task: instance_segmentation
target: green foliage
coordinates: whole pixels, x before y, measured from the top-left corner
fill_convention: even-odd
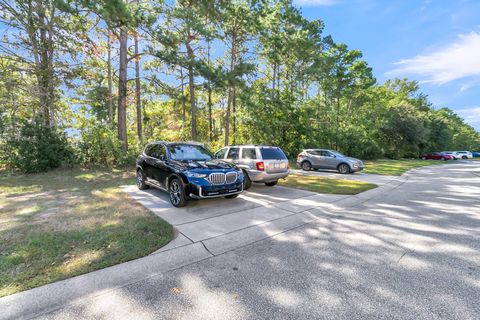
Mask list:
[[[5,139],[0,145],[0,163],[10,168],[19,170],[26,173],[33,173],[46,171],[50,169],[62,166],[72,166],[76,161],[73,149],[67,139],[65,133],[58,130],[56,128],[46,127],[36,122],[31,123],[25,122],[21,124],[19,132],[7,133]]]
[[[135,158],[138,156],[139,148],[135,143],[131,144],[131,147],[127,153],[121,151],[121,141],[117,138],[117,134],[116,130],[108,126],[100,124],[94,124],[87,126],[81,130],[81,140],[77,143],[77,147],[81,163],[86,166],[91,166],[98,165],[110,167],[119,166],[132,166],[135,162]]]
[[[11,31],[0,46],[0,107],[0,134],[22,141],[24,132],[12,130],[18,124],[43,116],[45,127],[59,126],[73,128],[70,132],[79,133],[75,148],[82,165],[131,166],[145,143],[156,140],[187,140],[196,139],[215,151],[227,144],[249,143],[278,145],[293,159],[302,148],[327,147],[362,159],[416,157],[419,152],[466,149],[480,149],[480,134],[449,108],[435,108],[421,91],[418,82],[402,79],[387,80],[384,84],[378,84],[361,52],[324,35],[324,23],[320,20],[308,20],[291,0],[187,1],[59,0],[35,1],[34,12],[27,11],[29,1],[17,1],[11,6],[0,0],[0,22],[8,25]],[[132,69],[134,61],[140,60],[140,76],[133,79],[119,79],[119,51],[128,59],[121,64]],[[119,34],[127,35],[129,45],[137,35],[144,51],[137,55],[127,46],[119,46]],[[14,148],[4,137],[2,145],[5,149],[2,162],[10,166],[19,147]],[[51,30],[54,41],[39,42],[41,30]],[[139,80],[141,117],[137,116],[137,82],[128,80]],[[51,48],[36,60],[34,55],[38,48]],[[118,135],[125,142],[125,130],[129,149],[122,151]],[[55,57],[50,63],[37,65],[31,61],[47,61],[49,57]],[[143,127],[142,142],[137,136],[138,127]],[[116,95],[120,86],[127,95]],[[50,19],[39,19],[44,14],[51,15]]]

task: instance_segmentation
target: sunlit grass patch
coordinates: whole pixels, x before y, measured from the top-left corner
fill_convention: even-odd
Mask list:
[[[284,180],[280,180],[279,184],[287,187],[291,187],[310,191],[319,193],[336,194],[344,194],[351,195],[360,193],[377,187],[377,185],[364,182],[344,179],[334,179],[317,176],[312,176],[291,174]]]
[[[141,206],[121,191],[120,186],[134,183],[134,173],[122,171],[99,170],[92,171],[77,169],[73,170],[57,170],[45,173],[32,175],[0,176],[0,188],[9,191],[0,193],[0,203],[2,207],[0,214],[0,297],[45,284],[113,265],[147,255],[169,242],[173,235],[173,230],[170,225]]]
[[[432,160],[408,159],[393,160],[387,159],[380,159],[382,160],[366,161],[365,164],[366,168],[362,172],[366,173],[384,175],[388,175],[399,176],[411,169],[419,167],[449,163],[453,162],[452,160],[448,161]]]

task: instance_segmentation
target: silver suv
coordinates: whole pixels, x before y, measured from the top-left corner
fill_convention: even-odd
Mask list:
[[[361,171],[364,167],[364,163],[360,160],[346,156],[336,151],[327,149],[304,149],[297,157],[297,163],[303,170],[308,171],[315,169],[328,169],[337,170],[341,173],[344,174]]]
[[[453,151],[457,153],[461,156],[462,159],[471,159],[473,158],[473,154],[469,151]]]
[[[273,146],[243,145],[226,146],[215,153],[216,158],[231,162],[235,164],[245,172],[244,187],[245,190],[250,187],[252,182],[261,182],[268,186],[272,186],[276,185],[279,179],[286,178],[289,173],[289,169],[288,160],[284,153],[280,148]]]

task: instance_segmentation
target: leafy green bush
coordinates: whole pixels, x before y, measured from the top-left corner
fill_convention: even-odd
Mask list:
[[[139,153],[140,147],[134,143],[129,144],[129,151],[126,153],[121,150],[121,142],[117,137],[117,133],[115,129],[101,124],[97,124],[86,127],[81,130],[81,141],[77,144],[80,159],[82,164],[87,166],[96,165],[111,167],[116,166],[130,166],[134,164],[135,160]],[[135,136],[128,140],[131,141],[136,141]]]
[[[69,143],[65,133],[55,128],[46,127],[39,123],[35,122],[25,122],[20,125],[20,129],[13,132],[6,133],[0,146],[0,162],[4,165],[10,168],[19,170],[26,173],[33,173],[46,171],[50,169],[62,166],[72,166],[76,161],[74,150]]]

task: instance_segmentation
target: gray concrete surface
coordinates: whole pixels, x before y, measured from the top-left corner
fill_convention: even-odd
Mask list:
[[[362,195],[319,204],[296,207],[287,207],[293,202],[308,201],[313,195],[290,199],[288,193],[278,196],[282,210],[292,214],[281,214],[266,222],[252,224],[234,231],[220,232],[198,243],[188,244],[155,254],[146,258],[168,259],[165,254],[202,244],[213,256],[207,256],[192,263],[181,263],[181,267],[174,267],[166,269],[151,267],[147,278],[127,269],[116,269],[131,281],[121,286],[101,290],[86,292],[49,308],[30,307],[31,302],[37,306],[33,290],[0,299],[0,318],[13,318],[37,316],[41,319],[132,319],[384,319],[480,319],[480,188],[480,163],[469,162],[438,167],[423,168],[397,182],[389,182]],[[248,209],[278,209],[274,203]],[[51,284],[50,296],[55,296],[56,284]],[[268,196],[251,196],[268,202]],[[36,312],[18,312],[25,308]],[[210,218],[229,216],[232,212]]]
[[[224,242],[230,237],[204,242],[209,239],[223,236],[235,232],[237,236],[242,231],[246,236],[250,232],[256,233],[264,227],[268,229],[268,224],[278,219],[283,219],[277,224],[284,227],[277,232],[282,232],[289,229],[289,225],[285,221],[291,222],[291,227],[297,227],[299,221],[304,221],[302,216],[294,217],[288,220],[283,218],[303,212],[309,209],[343,200],[348,197],[343,195],[324,195],[302,190],[287,188],[279,186],[269,187],[256,183],[249,191],[245,192],[235,199],[226,199],[222,198],[197,201],[191,201],[187,207],[181,208],[172,207],[166,193],[155,189],[141,191],[135,186],[126,186],[123,190],[150,210],[173,225],[177,231],[177,237],[165,247],[160,249],[160,252],[165,250],[182,246],[190,243],[203,242],[209,251],[208,245],[215,243],[215,252],[223,251],[217,246],[222,242],[226,247],[222,250],[232,249],[236,243],[231,244]],[[259,239],[260,233],[253,239]],[[263,238],[268,237],[264,231]],[[247,231],[248,228],[255,228],[251,231]],[[248,235],[243,239],[248,240]]]

